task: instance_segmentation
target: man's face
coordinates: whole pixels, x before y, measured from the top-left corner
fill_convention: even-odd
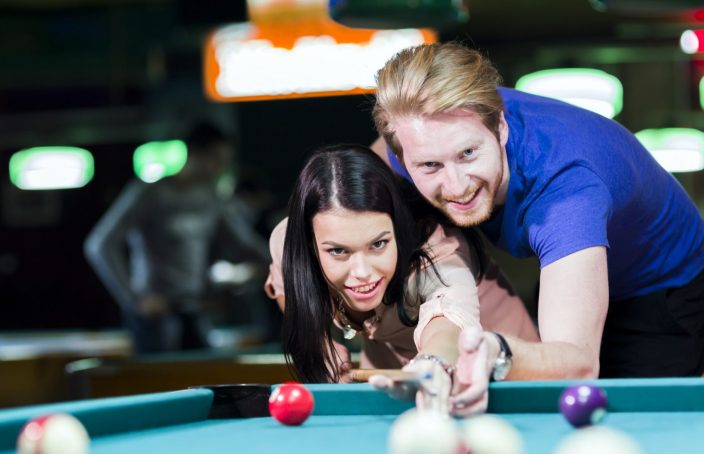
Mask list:
[[[490,217],[494,206],[504,204],[509,177],[505,147],[508,136],[508,128],[502,113],[498,139],[482,122],[478,114],[464,109],[455,110],[430,116],[415,116],[398,118],[394,122],[396,136],[403,150],[403,162],[420,193],[458,226],[467,227],[477,225]]]

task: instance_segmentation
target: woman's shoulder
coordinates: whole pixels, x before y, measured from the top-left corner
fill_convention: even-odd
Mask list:
[[[429,253],[434,262],[456,254],[469,255],[469,245],[464,235],[460,229],[456,227],[446,225],[438,224],[427,240],[424,246]]]

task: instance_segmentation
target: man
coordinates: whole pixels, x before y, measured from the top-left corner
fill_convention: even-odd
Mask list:
[[[538,319],[541,342],[533,343],[491,333],[466,333],[464,340],[465,358],[486,357],[485,365],[477,363],[496,379],[562,379],[573,378],[698,375],[704,372],[704,225],[695,206],[675,179],[659,166],[633,135],[614,121],[564,103],[499,87],[500,76],[490,63],[477,52],[455,43],[418,46],[399,53],[379,71],[377,99],[373,114],[377,127],[390,150],[378,142],[374,148],[396,169],[411,179],[424,198],[460,227],[480,226],[489,239],[516,257],[537,256],[541,263]],[[454,404],[468,408],[484,397],[468,392]]]
[[[209,347],[207,336],[210,326],[203,305],[208,283],[209,254],[215,239],[218,226],[222,221],[239,245],[254,262],[263,265],[269,261],[266,243],[254,231],[244,218],[229,194],[218,189],[218,181],[230,163],[231,147],[222,133],[209,123],[202,123],[195,126],[186,139],[188,158],[184,168],[176,175],[148,184],[137,181],[130,183],[88,236],[85,243],[86,257],[121,308],[126,327],[132,335],[137,354],[182,350],[201,349]]]

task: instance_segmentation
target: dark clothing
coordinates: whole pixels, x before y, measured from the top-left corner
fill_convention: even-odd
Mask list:
[[[602,340],[600,377],[605,378],[640,377],[700,376],[704,371],[704,272],[687,285],[621,301],[611,303]]]

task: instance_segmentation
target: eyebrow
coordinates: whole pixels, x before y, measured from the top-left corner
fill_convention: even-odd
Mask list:
[[[391,231],[383,231],[371,240],[369,243],[373,243],[378,241],[388,234],[391,234]],[[324,241],[320,243],[322,244],[320,245],[330,245],[336,247],[345,247],[345,245],[331,241]]]

